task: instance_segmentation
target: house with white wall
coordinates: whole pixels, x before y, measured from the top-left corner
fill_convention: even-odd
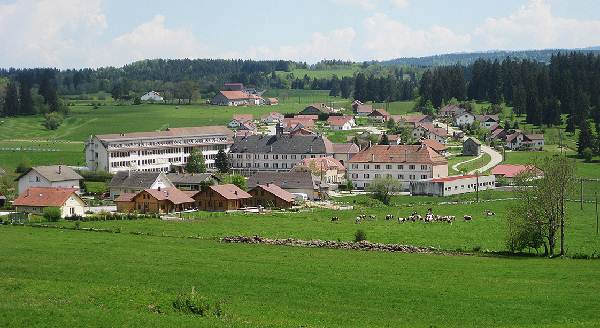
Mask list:
[[[159,102],[163,102],[165,100],[164,99],[158,92],[154,91],[150,91],[148,92],[142,96],[140,98],[141,101]]]
[[[84,179],[70,167],[63,165],[53,165],[49,166],[39,166],[33,167],[23,173],[16,179],[18,182],[18,193],[21,194],[31,187],[44,187],[67,188],[72,188],[79,191],[80,185],[80,181]]]
[[[85,212],[85,203],[77,193],[77,189],[71,188],[39,187],[31,187],[26,190],[14,200],[13,204],[18,212],[42,215],[45,208],[51,207],[60,209],[61,217],[68,217],[76,215],[83,216]]]

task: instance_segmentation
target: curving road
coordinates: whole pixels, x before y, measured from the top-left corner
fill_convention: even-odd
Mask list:
[[[478,169],[472,170],[474,171],[469,172],[469,174],[475,174],[473,173],[478,172],[480,173],[485,172],[491,169],[502,162],[503,160],[503,156],[499,152],[488,146],[482,144],[481,148],[482,152],[482,153],[486,153],[490,155],[491,159],[486,165]]]

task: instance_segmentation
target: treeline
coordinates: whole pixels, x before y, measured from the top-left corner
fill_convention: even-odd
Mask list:
[[[573,131],[587,119],[592,118],[598,123],[600,122],[600,56],[575,52],[568,54],[557,54],[552,56],[548,65],[535,61],[510,59],[489,61],[481,59],[466,67],[453,66],[430,69],[424,73],[420,83],[419,93],[421,105],[431,101],[434,107],[439,107],[451,99],[466,100],[489,101],[494,104],[504,103],[514,107],[515,114],[525,114],[527,123],[555,125],[561,123],[561,114],[567,114],[567,131]]]
[[[3,96],[0,102],[0,116],[30,115],[52,113],[65,113],[67,109],[59,98],[57,91],[56,82],[55,78],[57,71],[52,69],[39,69],[34,70],[20,70],[17,74],[13,75],[9,78],[3,78],[0,82],[0,89],[3,89]]]

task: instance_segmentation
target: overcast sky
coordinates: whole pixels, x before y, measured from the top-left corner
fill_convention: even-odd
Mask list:
[[[0,67],[21,67],[50,66],[62,68],[96,67],[111,65],[118,66],[144,58],[221,58],[286,59],[306,61],[312,63],[322,59],[379,60],[401,57],[420,56],[444,53],[504,49],[572,48],[600,45],[600,0],[308,0],[200,1],[176,0],[163,1],[132,0],[0,0]]]

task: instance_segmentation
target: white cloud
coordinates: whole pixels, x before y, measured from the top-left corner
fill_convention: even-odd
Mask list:
[[[398,8],[405,8],[409,6],[409,0],[391,0],[392,5]]]
[[[356,35],[355,29],[348,27],[330,31],[326,33],[317,32],[312,34],[311,38],[306,42],[295,45],[285,45],[273,48],[264,46],[254,47],[250,49],[241,57],[252,58],[259,58],[280,59],[299,60],[311,62],[315,62],[324,59],[353,59],[352,49]]]
[[[69,66],[71,62],[84,54],[82,44],[89,43],[91,39],[106,29],[106,18],[101,10],[101,0],[22,0],[9,4],[0,6],[0,31],[4,31],[0,36],[0,44],[11,45],[0,53],[0,62],[18,66],[44,65],[61,66]]]
[[[426,30],[414,29],[402,23],[391,18],[384,14],[379,13],[365,19],[364,24],[366,32],[364,45],[365,49],[369,51],[366,58],[383,59],[412,56],[420,56],[434,53],[463,50],[469,46],[471,39],[468,34],[461,35],[456,33],[449,29],[441,26],[435,25]]]
[[[365,10],[375,10],[381,5],[385,4],[389,4],[397,8],[406,8],[409,4],[409,0],[330,0],[334,3],[340,5],[345,5],[356,6],[360,7]]]
[[[94,63],[103,62],[108,65],[122,65],[137,60],[157,58],[194,58],[201,57],[206,54],[206,48],[200,43],[189,29],[182,28],[170,29],[165,26],[165,17],[161,15],[156,15],[150,21],[143,23],[136,27],[130,32],[119,36],[115,38],[108,44],[100,55],[103,57],[93,59]]]
[[[474,40],[480,49],[525,49],[558,47],[563,48],[582,47],[600,44],[600,20],[580,20],[558,17],[552,14],[551,5],[543,0],[530,0],[528,4],[520,7],[517,11],[506,17],[494,18],[487,18],[482,26],[478,27],[474,32]]]

